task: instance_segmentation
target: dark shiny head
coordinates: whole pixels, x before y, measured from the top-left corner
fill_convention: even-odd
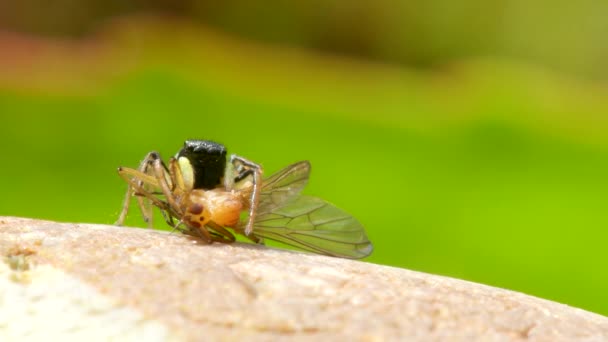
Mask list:
[[[221,184],[224,174],[226,166],[226,156],[227,152],[224,145],[211,141],[205,140],[188,140],[184,143],[184,147],[178,152],[176,158],[184,157],[188,159],[192,167],[194,174],[194,189],[212,189]]]

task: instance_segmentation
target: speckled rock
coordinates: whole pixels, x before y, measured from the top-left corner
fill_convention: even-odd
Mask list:
[[[362,262],[273,249],[247,244],[206,244],[187,236],[151,230],[87,224],[71,224],[0,216],[0,251],[4,261],[0,265],[0,341],[36,339],[123,340],[169,341],[174,340],[353,340],[358,341],[411,340],[417,341],[454,340],[506,341],[515,340],[551,341],[608,341],[608,318],[578,309],[514,292],[459,280]]]

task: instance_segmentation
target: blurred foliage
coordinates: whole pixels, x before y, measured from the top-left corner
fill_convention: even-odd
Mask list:
[[[136,166],[148,151],[157,150],[166,158],[176,152],[186,138],[213,139],[225,143],[230,151],[260,162],[268,174],[298,160],[310,159],[314,171],[306,193],[317,195],[354,214],[366,227],[376,249],[369,261],[458,277],[517,290],[608,315],[608,274],[603,270],[608,251],[604,246],[608,237],[606,204],[608,161],[608,86],[502,58],[471,58],[464,62],[443,63],[431,71],[313,53],[297,48],[264,47],[181,22],[126,17],[104,30],[79,40],[32,37],[0,32],[0,152],[5,160],[0,171],[3,193],[0,214],[82,222],[112,223],[117,217],[126,186],[115,173],[116,166]],[[338,3],[324,2],[330,8],[306,13],[307,6],[321,6],[321,2],[287,4],[280,2],[259,21],[247,20],[271,9],[235,1],[220,5],[191,2],[175,9],[253,37],[354,53],[380,59],[422,64],[510,48],[579,71],[601,74],[603,44],[595,44],[603,24],[594,20],[602,4],[581,3],[576,12],[552,2],[550,13],[525,11],[509,2],[511,10],[529,18],[511,35],[501,26],[514,18],[472,20],[468,15],[489,5],[465,7],[431,2],[409,8],[410,18],[400,27],[400,6],[374,10],[359,1],[346,9],[374,17],[377,12],[387,16],[368,21],[377,25],[358,25],[357,15],[345,20]],[[54,15],[34,17],[35,1],[0,5],[27,16],[12,17],[9,27],[56,33],[84,30],[97,18],[114,13],[110,2],[73,18],[79,3],[67,2],[48,11],[64,10],[64,21]],[[537,49],[519,48],[522,41],[545,43],[543,38],[566,12],[574,24],[579,15],[593,33],[580,42],[578,34],[562,35]],[[548,22],[534,22],[540,29],[527,31],[525,24],[533,25],[534,13],[548,14]],[[505,15],[506,3],[496,2],[495,16]],[[133,211],[128,223],[142,226],[138,214]],[[572,51],[564,47],[571,43],[581,44]],[[135,3],[118,9],[138,10]],[[329,20],[318,13],[331,13],[336,13]],[[304,33],[293,28],[298,25],[308,28]],[[470,29],[449,19],[472,25]],[[471,41],[456,39],[478,35]],[[387,0],[378,4],[397,6]],[[64,27],[52,20],[66,22]]]
[[[439,0],[412,1],[392,0],[365,1],[361,0],[271,0],[263,1],[241,0],[212,1],[206,0],[157,0],[151,1],[129,0],[56,0],[52,2],[38,0],[0,1],[0,28],[55,35],[82,34],[96,30],[104,20],[122,15],[145,11],[176,15],[245,37],[292,46],[300,46],[413,66],[439,66],[449,61],[475,56],[504,56],[524,59],[593,78],[608,78],[608,19],[608,2],[601,0],[566,1],[482,0],[453,1]]]

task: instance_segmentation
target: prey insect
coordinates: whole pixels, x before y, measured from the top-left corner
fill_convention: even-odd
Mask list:
[[[267,238],[319,254],[348,258],[362,258],[370,254],[373,248],[361,224],[351,215],[321,199],[299,194],[308,182],[310,171],[310,162],[302,161],[291,165],[264,179],[261,165],[236,155],[231,155],[227,161],[227,149],[221,144],[205,140],[187,140],[181,150],[165,164],[157,152],[149,152],[137,169],[120,167],[117,172],[129,184],[122,209],[116,224],[122,225],[127,215],[132,197],[136,199],[144,220],[152,227],[153,207],[157,207],[168,224],[181,232],[199,237],[208,242],[235,242],[234,233],[242,235],[254,242],[261,243]]]

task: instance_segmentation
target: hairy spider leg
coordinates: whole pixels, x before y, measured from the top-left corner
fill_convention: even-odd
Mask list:
[[[175,197],[173,192],[174,188],[174,184],[173,175],[169,172],[167,168],[158,154],[154,154],[151,158],[150,163],[152,167],[154,172],[154,176],[156,177],[157,183],[165,197],[165,199],[174,210],[180,217],[183,213],[179,212],[179,207],[176,202]]]
[[[252,179],[252,189],[249,200],[249,213],[246,225],[243,231],[244,235],[256,242],[260,241],[252,235],[253,231],[253,225],[255,221],[257,207],[259,202],[260,191],[262,183],[262,177],[263,171],[260,165],[242,157],[235,155],[231,155],[230,160],[230,164],[232,164],[234,168],[228,168],[226,168],[226,173],[231,172],[231,174],[226,174],[224,179],[229,178],[235,179],[234,170],[236,168],[241,164],[253,172]],[[227,188],[228,191],[233,190],[232,188]]]
[[[172,215],[176,216],[172,209],[168,203],[159,199],[152,193],[143,188],[142,184],[147,184],[153,186],[158,186],[156,179],[152,176],[146,174],[134,169],[125,167],[120,167],[118,170],[119,175],[128,183],[131,190],[128,199],[133,196],[142,196],[151,201],[156,206],[162,210],[166,210]]]
[[[135,195],[133,186],[130,180],[127,181],[128,186],[123,203],[121,212],[115,224],[118,225],[123,225],[130,207],[131,198]],[[150,205],[150,200],[146,201],[142,196],[136,196],[137,202],[144,220],[147,223],[149,228],[152,228],[153,222],[152,208]],[[155,152],[150,152],[145,157],[140,164],[137,170],[144,174],[149,174],[148,168],[150,164],[150,160],[159,153]],[[137,181],[138,188],[143,189],[144,187],[144,183],[141,179]],[[119,169],[119,175],[120,173],[120,167]]]
[[[144,217],[145,222],[147,222],[149,228],[153,228],[153,222],[154,218],[153,213],[153,205],[151,200],[143,196],[136,196],[136,200],[141,212]],[[158,152],[153,151],[148,153],[144,159],[140,164],[138,170],[148,175],[153,175],[153,170],[150,168],[151,162],[154,158],[158,157]],[[146,189],[146,185],[143,181],[139,180],[137,183],[141,188]]]
[[[161,191],[169,205],[173,209],[172,211],[160,210],[163,217],[168,224],[175,229],[182,231],[185,229],[179,227],[184,223],[180,220],[175,224],[174,219],[178,214],[180,218],[182,214],[176,202],[174,194],[177,186],[180,194],[184,193],[183,181],[179,183],[177,175],[181,176],[181,173],[178,168],[176,169],[174,165],[174,158],[170,158],[170,167],[168,168],[161,159],[159,154],[154,152],[149,154],[150,156],[148,163],[149,167],[151,165],[153,170],[153,174],[156,178]]]
[[[122,224],[128,211],[131,197],[135,196],[137,200],[144,219],[148,224],[152,228],[152,208],[150,202],[161,209],[161,213],[166,222],[171,226],[179,229],[172,219],[176,216],[177,207],[169,187],[174,187],[175,181],[173,175],[168,170],[157,152],[149,152],[140,165],[137,171],[129,168],[123,168],[119,169],[119,174],[128,182],[129,186],[121,214],[116,224]],[[169,203],[161,201],[164,205],[159,204],[159,199],[153,195],[157,193],[151,193],[145,189],[145,185],[161,189],[166,198]],[[164,208],[172,208],[172,210],[162,209]],[[166,178],[168,173],[170,178]]]

